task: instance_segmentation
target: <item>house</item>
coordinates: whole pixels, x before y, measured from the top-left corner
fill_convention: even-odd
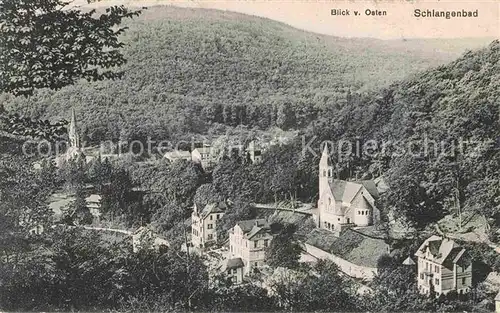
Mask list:
[[[149,248],[150,249],[154,249],[158,250],[168,248],[170,245],[168,241],[164,238],[155,233],[150,227],[144,226],[140,226],[136,231],[132,233],[132,238],[133,252],[136,253],[140,250]]]
[[[97,194],[92,194],[85,198],[86,204],[87,207],[92,215],[96,221],[99,221],[100,217],[102,214],[100,211],[102,198],[101,195]]]
[[[168,152],[164,154],[164,158],[168,159],[170,162],[174,162],[180,160],[188,160],[188,161],[192,159],[191,153],[189,151],[175,150],[174,151]]]
[[[255,219],[253,220],[246,220],[238,222],[229,232],[229,253],[234,258],[240,257],[244,264],[244,274],[246,275],[259,268],[265,265],[265,250],[270,244],[273,237],[269,223],[264,219]]]
[[[191,157],[192,161],[201,165],[203,169],[208,170],[212,168],[215,164],[216,160],[214,156],[214,151],[212,151],[212,148],[208,146],[203,146],[205,147],[195,148],[191,153]]]
[[[242,283],[244,275],[244,264],[241,258],[237,257],[239,258],[231,258],[226,260],[222,268],[222,271],[227,275],[228,279],[237,284]]]
[[[191,223],[192,233],[191,235],[193,247],[200,249],[204,248],[208,245],[215,243],[217,240],[217,224],[224,214],[227,208],[226,204],[222,202],[218,203],[210,203],[200,210],[200,205],[195,203],[191,218]]]
[[[418,259],[417,263],[418,267],[418,288],[422,294],[430,294],[433,289],[437,295],[444,294],[454,290],[461,294],[466,293],[470,290],[472,283],[472,261],[466,250],[451,239],[441,237],[434,235],[424,241],[415,254]]]
[[[248,156],[252,163],[257,163],[261,162],[262,158],[262,151],[256,146],[255,141],[251,141],[248,146],[246,150]]]
[[[374,224],[379,218],[379,211],[375,205],[375,200],[379,195],[374,181],[362,181],[356,182],[340,180],[334,178],[334,168],[328,154],[327,146],[325,146],[320,160],[319,169],[319,191],[318,210],[314,216],[317,226],[334,232],[338,234],[347,228],[357,226],[366,226]]]

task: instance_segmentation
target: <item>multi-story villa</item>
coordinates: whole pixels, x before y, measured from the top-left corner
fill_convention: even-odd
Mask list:
[[[248,274],[265,264],[265,255],[266,249],[269,245],[273,237],[271,233],[271,229],[269,223],[264,219],[256,219],[252,220],[246,220],[238,222],[229,232],[229,250],[231,255],[235,258],[241,258],[244,265],[244,273]]]
[[[210,203],[200,210],[199,206],[195,203],[193,212],[192,213],[192,243],[195,248],[201,249],[207,246],[207,244],[215,243],[217,240],[217,223],[222,217],[225,212],[227,207],[225,203],[219,202],[221,203]]]
[[[339,233],[345,228],[356,226],[365,226],[372,225],[378,218],[378,210],[375,205],[375,199],[379,196],[376,184],[372,181],[362,181],[356,182],[340,180],[334,178],[334,168],[328,154],[327,146],[325,145],[319,165],[319,193],[318,208],[317,212],[314,216],[318,227]]]
[[[205,146],[200,148],[195,148],[191,153],[191,157],[192,161],[201,165],[204,170],[209,170],[215,165],[216,161],[215,152],[213,148],[209,146]]]
[[[470,290],[472,283],[472,262],[466,250],[452,240],[433,235],[422,244],[415,254],[418,258],[418,288],[422,294],[430,294],[432,289],[438,295],[447,293],[454,290],[461,294],[466,293]]]

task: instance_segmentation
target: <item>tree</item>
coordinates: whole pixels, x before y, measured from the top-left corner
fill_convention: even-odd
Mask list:
[[[0,71],[2,78],[0,85],[0,90],[18,95],[31,95],[35,89],[45,88],[56,89],[73,84],[81,78],[93,81],[121,77],[121,72],[112,71],[107,69],[123,65],[126,61],[119,49],[124,46],[118,38],[126,29],[122,27],[117,28],[123,19],[139,15],[140,11],[131,11],[123,6],[116,6],[108,8],[105,13],[95,16],[95,10],[87,12],[67,7],[68,3],[62,0],[45,0],[41,1],[19,0],[3,0],[0,4]]]
[[[297,269],[299,266],[299,261],[302,248],[297,240],[295,240],[294,235],[297,227],[293,224],[287,224],[283,225],[275,223],[270,227],[279,233],[274,236],[266,252],[267,263],[273,267],[284,267],[292,269]]]

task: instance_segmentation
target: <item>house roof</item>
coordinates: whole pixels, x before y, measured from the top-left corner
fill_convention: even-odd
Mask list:
[[[202,148],[197,148],[193,150],[193,152],[196,151],[200,153],[211,153],[211,147],[200,147]]]
[[[495,299],[495,301],[500,301],[500,291],[499,291],[496,296]]]
[[[415,254],[418,257],[425,257],[426,252],[428,248],[432,256],[434,262],[441,264],[448,260],[456,264],[465,254],[465,249],[463,248],[454,241],[448,238],[443,238],[439,236],[433,235],[426,240],[419,248]]]
[[[204,218],[205,218],[211,214],[216,213],[224,213],[227,208],[226,204],[222,202],[216,202],[214,203],[210,203],[205,206],[201,212],[201,217]]]
[[[233,259],[229,259],[226,261],[225,268],[226,270],[240,268],[244,267],[244,264],[241,258],[231,258]]]
[[[92,194],[85,199],[88,202],[94,202],[96,203],[101,201],[102,199],[101,195],[97,194]]]
[[[252,219],[254,220],[249,220],[239,221],[237,224],[242,230],[246,238],[250,239],[260,232],[270,232],[271,229],[269,223],[264,219]]]
[[[254,225],[261,226],[268,225],[268,222],[264,219],[254,219],[250,220],[245,220],[237,222],[237,224],[242,230],[244,234],[246,234],[250,232],[253,229]]]
[[[403,262],[402,264],[405,265],[415,265],[415,262],[411,258],[409,255]]]
[[[191,153],[188,151],[177,150],[169,152],[168,152],[164,154],[164,157],[170,159],[178,159],[187,158],[191,158]]]

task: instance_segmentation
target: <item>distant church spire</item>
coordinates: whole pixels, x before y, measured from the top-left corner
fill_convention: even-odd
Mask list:
[[[68,134],[70,145],[70,147],[75,148],[80,148],[80,141],[76,120],[76,116],[74,108],[72,108],[71,111],[71,116]]]

